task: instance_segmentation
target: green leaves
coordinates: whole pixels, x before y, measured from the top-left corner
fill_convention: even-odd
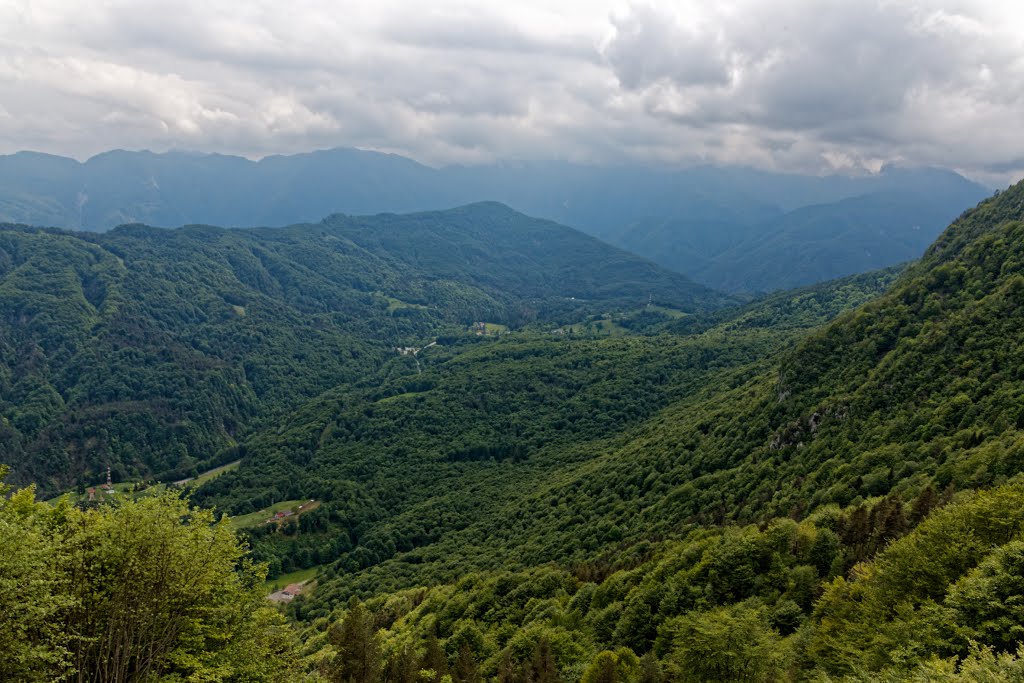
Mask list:
[[[699,683],[742,681],[756,683],[776,680],[784,667],[786,652],[777,633],[768,627],[760,610],[742,605],[703,612],[692,612],[667,622],[660,637],[670,643],[669,659],[677,680]]]
[[[354,598],[350,601],[348,610],[343,620],[331,628],[328,635],[330,643],[334,646],[336,653],[329,664],[327,675],[329,680],[339,683],[373,683],[378,680],[383,662],[372,616],[358,600]]]
[[[1016,649],[1015,608],[1021,588],[1016,572],[1021,550],[1017,538],[1024,528],[1024,490],[1018,485],[973,493],[933,513],[912,533],[888,546],[870,565],[859,565],[850,581],[839,578],[829,585],[815,609],[816,626],[807,647],[822,668],[833,673],[852,673],[863,665],[874,671],[893,666],[909,667],[925,661],[929,655],[965,654],[970,641],[1002,650]]]
[[[62,628],[62,617],[73,604],[64,554],[63,518],[68,512],[66,508],[52,509],[47,505],[35,502],[32,489],[22,489],[8,498],[1,482],[6,469],[0,466],[0,642],[4,643],[5,651],[0,660],[0,680],[49,681],[68,666],[72,654]]]
[[[56,680],[75,673],[81,680],[110,681],[160,680],[277,681],[294,674],[293,639],[280,616],[267,608],[262,589],[263,568],[253,565],[226,522],[214,523],[212,513],[191,507],[172,493],[163,492],[86,511],[75,510],[63,502],[54,507],[33,501],[32,489],[23,489],[6,500],[0,496],[0,634],[9,645],[9,655],[0,659],[0,678],[7,680]]]

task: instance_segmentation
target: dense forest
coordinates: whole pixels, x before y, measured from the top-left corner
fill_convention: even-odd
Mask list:
[[[724,363],[719,375],[705,375],[698,388],[616,438],[585,447],[499,499],[497,493],[463,484],[436,509],[425,506],[399,520],[451,520],[452,528],[433,538],[403,536],[404,524],[390,524],[395,558],[379,562],[380,543],[346,554],[322,573],[316,591],[291,603],[291,614],[312,623],[306,634],[305,655],[320,666],[347,642],[335,628],[372,619],[370,633],[385,680],[409,680],[405,672],[426,669],[461,680],[752,680],[1018,680],[1020,569],[1014,559],[1021,532],[1021,417],[1019,345],[1024,186],[1017,186],[962,216],[885,294],[809,334],[791,349],[781,340],[760,364]],[[688,343],[726,329],[736,340],[739,320],[685,338]],[[460,520],[456,501],[485,500]]]
[[[422,346],[441,335],[463,336],[473,321],[519,326],[533,322],[569,323],[608,308],[639,307],[650,300],[688,314],[720,306],[731,300],[646,261],[562,226],[528,218],[497,204],[478,204],[447,212],[362,218],[331,217],[320,223],[275,230],[230,230],[196,225],[172,230],[127,225],[105,234],[71,233],[14,226],[0,228],[0,447],[11,464],[13,483],[36,482],[44,495],[94,481],[110,466],[116,480],[185,477],[209,465],[235,459],[240,442],[262,424],[328,389],[371,381],[394,360],[396,347]]]
[[[23,621],[0,611],[0,629],[22,644],[7,676],[91,680],[257,680],[648,683],[660,681],[1015,681],[1024,678],[1024,552],[1024,343],[1024,183],[965,211],[914,264],[739,303],[563,228],[488,203],[441,214],[332,219],[282,230],[159,229],[131,226],[94,236],[12,227],[3,232],[2,290],[6,320],[3,422],[16,484],[37,480],[44,489],[98,482],[102,464],[115,455],[119,478],[173,477],[232,460],[239,464],[188,486],[187,504],[163,486],[150,486],[114,504],[35,504],[31,488],[14,493],[0,508],[5,538],[25,539],[0,569],[8,590],[30,575],[42,577],[20,600],[31,607]],[[96,653],[123,620],[112,597],[105,623],[87,618],[96,590],[135,590],[132,551],[156,561],[131,525],[164,529],[166,548],[216,547],[207,579],[221,606],[196,615],[155,658],[125,659],[123,679],[97,673]],[[175,436],[185,420],[208,440],[193,444],[138,425],[109,440],[68,438],[83,406],[95,405],[109,436],[127,398],[99,389],[115,379],[139,394],[167,387],[166,401],[216,396],[206,414],[173,415],[161,428]],[[300,569],[313,577],[283,611],[292,626],[254,597]],[[90,464],[79,479],[64,477],[68,452]],[[476,229],[509,236],[491,250]],[[45,298],[58,282],[66,288],[62,307]],[[302,343],[305,355],[276,355],[275,350]],[[141,610],[157,618],[162,603]]]
[[[895,270],[836,282],[707,316],[702,323],[685,318],[660,319],[650,310],[636,315],[654,329],[686,325],[688,334],[649,334],[599,338],[524,332],[466,348],[448,360],[444,347],[425,352],[423,373],[404,374],[362,390],[341,389],[327,392],[246,443],[247,457],[239,469],[200,488],[195,499],[235,514],[249,514],[279,500],[317,499],[324,505],[299,520],[303,534],[278,533],[267,525],[251,533],[257,557],[286,572],[337,558],[346,579],[378,587],[451,577],[471,566],[501,567],[515,561],[547,561],[558,552],[595,550],[611,526],[610,510],[599,516],[585,510],[559,522],[562,531],[544,528],[529,534],[530,549],[499,541],[513,532],[505,522],[510,514],[522,525],[539,513],[567,512],[522,497],[568,477],[585,476],[602,458],[638,437],[649,420],[667,407],[699,399],[709,388],[734,384],[766,367],[764,359],[843,309],[872,298],[894,278]],[[589,543],[564,539],[563,533],[591,523],[601,527]],[[473,551],[482,542],[491,548],[485,555]],[[528,507],[511,512],[508,505]]]

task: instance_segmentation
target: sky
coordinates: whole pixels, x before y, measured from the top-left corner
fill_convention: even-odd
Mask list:
[[[529,159],[560,159],[584,163],[733,164],[811,173],[873,171],[887,163],[943,166],[995,185],[1024,177],[1024,3],[988,1],[824,0],[621,2],[536,0],[457,2],[306,0],[0,0],[0,154],[29,149],[83,158],[108,149],[189,149],[256,157],[342,146],[396,152],[435,166]]]

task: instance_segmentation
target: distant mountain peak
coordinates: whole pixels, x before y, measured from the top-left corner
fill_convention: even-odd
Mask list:
[[[687,168],[585,165],[559,161],[510,161],[487,165],[433,168],[394,154],[345,146],[295,154],[269,155],[257,161],[235,156],[178,150],[166,152],[110,150],[81,163],[59,157],[29,154],[0,157],[0,220],[100,231],[128,221],[168,227],[192,223],[234,226],[276,226],[319,221],[323,216],[397,214],[466,207],[463,211],[507,215],[513,210],[567,225],[720,289],[762,291],[811,283],[915,259],[950,219],[991,192],[950,171],[888,165],[875,175],[818,177],[741,168],[702,166]],[[906,224],[921,226],[911,237],[898,228]],[[878,200],[887,192],[895,197],[887,204]]]

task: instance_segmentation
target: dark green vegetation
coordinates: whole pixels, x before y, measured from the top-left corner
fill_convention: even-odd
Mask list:
[[[582,558],[624,537],[610,506],[597,516],[584,504],[572,512],[558,499],[577,497],[578,492],[545,495],[557,483],[584,478],[608,456],[644,433],[644,425],[666,407],[698,400],[712,387],[743,385],[775,350],[844,309],[876,295],[896,274],[888,271],[778,296],[735,312],[680,319],[646,311],[621,318],[622,325],[633,325],[639,317],[647,327],[708,327],[688,334],[579,339],[566,335],[527,332],[470,347],[452,356],[452,350],[432,348],[424,355],[429,364],[422,374],[403,374],[369,388],[331,390],[244,444],[249,455],[239,470],[211,482],[196,492],[198,502],[215,504],[233,514],[247,514],[280,500],[317,499],[324,506],[281,531],[266,526],[251,532],[258,559],[270,561],[272,573],[337,560],[339,586],[322,585],[319,595],[345,600],[354,587],[367,592],[453,578],[470,568],[492,568],[575,557]],[[596,525],[592,534],[575,535],[589,524]]]
[[[199,226],[170,230],[127,225],[105,234],[71,233],[7,226],[0,231],[0,451],[11,464],[14,483],[38,482],[43,493],[101,481],[109,465],[116,480],[155,476],[178,479],[245,454],[240,442],[257,428],[333,386],[356,386],[411,369],[412,360],[397,357],[396,346],[423,345],[438,335],[469,344],[468,323],[483,320],[519,326],[546,320],[562,324],[611,307],[638,308],[650,299],[693,313],[728,300],[668,271],[568,228],[525,217],[497,204],[479,204],[446,212],[362,218],[332,217],[321,223],[273,230],[232,230]]]
[[[1022,618],[1014,606],[1024,598],[1018,559],[1024,504],[1020,474],[1024,466],[1021,321],[1024,280],[1024,186],[1017,186],[967,213],[883,295],[809,334],[779,323],[788,307],[798,319],[815,297],[794,309],[772,299],[684,336],[614,339],[591,343],[609,351],[617,344],[678,345],[664,356],[694,354],[683,363],[694,375],[670,375],[675,394],[606,435],[589,427],[566,441],[537,442],[536,431],[515,432],[516,409],[529,396],[513,381],[494,392],[478,370],[482,419],[471,422],[458,412],[438,423],[438,442],[418,419],[417,405],[460,405],[441,370],[434,385],[408,387],[384,408],[349,412],[340,405],[292,422],[279,436],[278,453],[307,453],[327,471],[339,466],[351,488],[341,506],[329,500],[351,546],[321,574],[316,591],[292,603],[291,614],[314,623],[305,636],[309,661],[328,661],[346,642],[334,629],[348,618],[373,619],[380,666],[395,681],[411,666],[504,680],[607,680],[777,681],[822,678],[860,680],[1017,680]],[[616,361],[645,398],[658,394],[658,363],[649,357],[635,366]],[[607,377],[592,375],[574,395],[598,408]],[[566,415],[562,429],[572,434],[571,402],[562,396],[537,413]],[[256,540],[266,557],[288,557],[283,537]],[[478,462],[451,457],[482,441],[497,447]],[[370,617],[346,617],[339,607],[353,595],[363,598]],[[522,376],[556,374],[541,362],[522,359]],[[612,390],[627,405],[638,403],[622,385]],[[412,438],[420,439],[415,459],[405,453]],[[446,655],[428,666],[432,646]],[[226,476],[216,496],[232,495]],[[516,348],[511,339],[486,351]],[[387,492],[379,501],[360,491]],[[376,520],[356,514],[377,508]]]
[[[540,299],[517,319],[530,289],[482,258],[471,285],[507,308],[486,320],[511,325],[511,335],[476,336],[441,313],[407,332],[416,356],[392,354],[355,382],[343,378],[286,408],[263,413],[225,452],[242,464],[194,489],[192,501],[238,515],[315,499],[302,515],[239,530],[273,575],[318,565],[315,584],[287,606],[303,640],[295,658],[307,674],[331,681],[645,681],[1014,681],[1022,674],[1024,482],[1024,185],[1016,186],[963,214],[914,265],[773,295],[738,308],[702,312],[682,301],[649,306],[609,293],[598,303]],[[408,267],[386,216],[373,234],[352,243]],[[385,315],[423,316],[434,302],[374,287]],[[590,317],[627,332],[616,337],[584,324]],[[426,248],[419,263],[446,266]]]
[[[789,175],[734,168],[699,167],[681,170],[649,168],[603,168],[557,163],[527,163],[433,169],[401,157],[349,149],[336,149],[291,156],[272,156],[257,162],[221,155],[111,151],[82,162],[29,152],[0,157],[0,220],[75,229],[106,230],[122,223],[139,222],[167,227],[193,223],[224,225],[279,225],[315,220],[332,213],[366,214],[437,209],[488,199],[586,231],[717,289],[740,292],[767,291],[809,284],[915,259],[955,216],[990,193],[950,171],[890,168],[862,177]]]
[[[385,670],[385,680],[411,680],[408,672],[426,669],[452,674],[454,680],[544,681],[683,681],[706,682],[814,680],[1017,681],[1024,666],[1017,654],[1020,643],[1022,583],[1020,535],[1024,528],[1024,488],[1019,485],[958,495],[952,503],[927,489],[907,506],[892,496],[844,510],[826,506],[799,523],[787,517],[756,525],[698,529],[677,541],[642,543],[606,556],[603,562],[470,574],[451,584],[403,591],[371,599],[363,606],[354,601],[339,623],[317,618],[304,634],[304,652],[310,665],[330,673],[330,662],[356,639],[340,630],[352,622],[370,622],[364,636],[375,641],[369,658],[347,657],[374,671]]]

